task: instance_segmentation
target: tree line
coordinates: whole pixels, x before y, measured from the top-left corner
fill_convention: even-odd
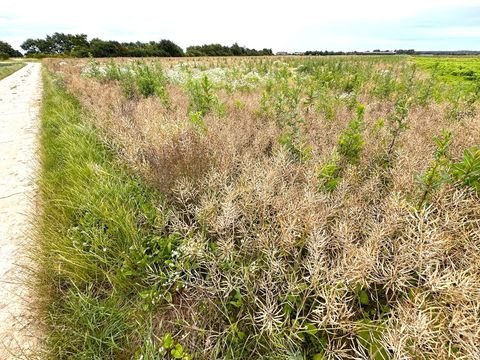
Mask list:
[[[187,48],[186,55],[189,56],[268,56],[273,55],[272,50],[265,48],[261,50],[251,49],[240,46],[236,43],[231,46],[223,46],[219,44],[209,44],[198,46],[191,46]]]
[[[213,44],[188,47],[186,54],[180,46],[169,40],[165,40],[145,42],[121,42],[96,38],[89,40],[86,34],[66,34],[57,32],[51,35],[47,35],[43,38],[34,39],[30,38],[24,41],[21,45],[26,57],[44,57],[57,56],[80,57],[169,57],[196,56],[248,56],[273,55],[272,49],[267,49],[257,50],[239,46],[237,43],[229,47],[218,44]],[[3,52],[4,54],[3,58],[23,56],[20,52],[13,49],[8,43],[0,42],[0,57]]]
[[[29,38],[20,45],[27,57],[50,57],[54,56],[65,57],[169,57],[196,56],[267,56],[274,55],[271,49],[265,48],[260,50],[252,49],[240,46],[236,43],[231,46],[226,46],[219,44],[210,44],[191,46],[187,47],[186,53],[181,47],[169,40],[165,40],[145,42],[121,42],[96,38],[89,40],[86,34],[67,34],[55,32],[56,33],[37,39]],[[417,51],[413,49],[402,49],[390,51],[377,49],[371,52],[347,51],[307,51],[299,53],[280,52],[276,55],[294,55],[317,56],[346,55],[405,54],[412,55],[473,55],[480,54],[478,51]],[[6,42],[0,41],[0,59],[6,59],[10,57],[20,57],[24,55]]]
[[[19,51],[14,49],[11,45],[6,42],[0,41],[0,59],[7,59],[11,57],[21,57],[22,55]]]

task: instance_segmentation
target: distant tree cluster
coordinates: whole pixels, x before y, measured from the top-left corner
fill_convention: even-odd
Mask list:
[[[58,55],[78,57],[85,57],[89,56],[98,57],[154,57],[158,56],[165,57],[184,56],[183,49],[168,39],[157,42],[152,41],[147,43],[137,42],[123,43],[116,41],[107,41],[95,38],[88,42],[87,34],[71,34],[55,33],[52,35],[48,35],[43,39],[27,39],[20,47],[26,51],[26,56],[50,56]]]
[[[269,56],[273,55],[272,49],[265,48],[261,50],[252,49],[240,46],[236,43],[231,46],[226,46],[219,44],[210,44],[191,46],[187,48],[186,53],[180,46],[169,40],[165,40],[145,42],[121,42],[96,38],[89,41],[86,34],[66,34],[56,32],[43,38],[34,39],[30,38],[24,41],[21,46],[26,56],[37,57],[65,56],[70,57],[153,57],[212,56]],[[332,55],[385,55],[402,54],[413,55],[479,55],[479,51],[417,51],[413,49],[385,50],[376,49],[372,51],[311,51],[290,53],[286,52],[278,52],[277,55],[327,56]],[[22,57],[22,53],[12,48],[10,44],[0,41],[0,59],[6,59],[10,57]]]
[[[22,57],[22,55],[19,51],[14,49],[11,45],[6,42],[2,41],[0,41],[0,59],[7,59],[11,57]]]
[[[406,50],[402,49],[398,49],[400,50],[395,50],[395,53],[398,54],[403,54],[414,55],[416,53],[414,49],[408,49]]]
[[[181,47],[169,40],[162,40],[158,42],[152,41],[146,43],[140,42],[128,42],[108,41],[96,38],[89,41],[86,34],[76,34],[78,35],[59,33],[55,33],[52,35],[48,35],[43,39],[28,39],[20,46],[25,51],[27,56],[61,56],[84,57],[92,56],[95,57],[168,57],[195,56],[243,56],[274,55],[271,49],[256,50],[243,47],[235,44],[230,47],[217,44],[188,47],[186,55]]]
[[[218,44],[207,44],[199,46],[191,46],[187,48],[186,55],[189,56],[269,56],[274,54],[271,49],[266,49],[259,50],[242,47],[236,43],[229,47]]]

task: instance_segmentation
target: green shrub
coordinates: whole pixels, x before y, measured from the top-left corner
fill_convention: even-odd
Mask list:
[[[464,186],[470,187],[474,189],[478,192],[480,191],[480,146],[475,146],[465,151],[461,160],[453,163],[450,168],[450,173],[453,181]]]
[[[187,88],[190,100],[189,111],[195,113],[199,113],[204,116],[217,106],[219,105],[219,100],[215,93],[213,84],[205,74],[200,80],[190,79],[187,84]]]
[[[420,177],[420,183],[423,189],[423,193],[419,204],[424,204],[431,192],[448,180],[447,171],[449,164],[449,159],[447,155],[447,151],[451,141],[452,136],[451,132],[443,130],[440,136],[433,138],[436,144],[436,148],[434,154],[434,159],[429,167]]]
[[[356,118],[350,121],[347,127],[339,137],[338,146],[338,152],[348,163],[355,164],[357,163],[360,157],[361,151],[364,144],[364,139],[362,134],[364,118],[364,105],[357,105],[357,111]]]
[[[329,192],[334,191],[337,187],[341,180],[341,169],[335,156],[332,159],[321,167],[318,173],[318,178],[320,185],[320,189]]]
[[[278,141],[282,145],[286,148],[293,161],[303,162],[311,158],[311,149],[306,145],[301,143],[300,139],[298,138],[298,134],[294,132],[286,132],[281,135]]]
[[[153,67],[143,63],[137,63],[133,68],[138,89],[140,94],[144,97],[148,97],[156,95],[164,102],[168,101],[166,90],[166,79],[162,69],[160,65],[156,63]]]
[[[116,64],[117,63],[112,60],[110,60],[107,64],[105,73],[105,77],[107,80],[114,81],[120,81],[122,78],[122,70],[120,66]]]

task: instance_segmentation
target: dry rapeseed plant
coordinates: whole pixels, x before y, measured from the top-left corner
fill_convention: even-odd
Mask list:
[[[449,92],[439,83],[425,85],[425,74],[413,70],[409,59],[337,58],[294,59],[277,62],[266,60],[207,60],[179,66],[164,60],[165,83],[161,99],[137,96],[125,99],[119,81],[82,75],[85,64],[74,60],[63,66],[51,59],[48,68],[60,72],[66,84],[90,112],[95,125],[128,163],[163,192],[172,210],[166,228],[180,237],[176,266],[183,287],[175,293],[171,311],[160,306],[155,313],[196,358],[349,359],[478,359],[480,355],[480,200],[475,190],[450,181],[447,165],[437,188],[432,187],[421,202],[418,179],[429,167],[435,153],[435,137],[445,128],[453,134],[447,157],[459,161],[464,150],[480,143],[480,117],[472,113],[455,122],[445,114],[448,110],[447,96],[437,101],[429,91],[433,87],[442,94]],[[202,108],[201,114],[192,113],[188,82],[212,69],[222,69],[208,85],[209,97],[215,96],[215,106]],[[335,185],[327,191],[319,185],[319,169],[330,161],[342,170],[335,172]],[[236,90],[221,75],[241,81],[255,72],[256,81]],[[352,125],[359,102],[366,107],[357,125]],[[190,299],[188,310],[176,305],[175,298]],[[160,339],[165,331],[160,327],[155,330]],[[354,154],[354,161],[344,154]]]

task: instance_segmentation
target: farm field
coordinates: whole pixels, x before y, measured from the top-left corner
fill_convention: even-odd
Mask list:
[[[38,312],[45,330],[44,357],[55,359],[376,359],[478,359],[480,343],[480,68],[478,59],[425,58],[402,56],[348,56],[340,57],[304,57],[117,59],[45,59],[41,182],[42,212],[35,255],[40,269],[34,284],[39,300]]]
[[[480,79],[480,59],[477,57],[416,57],[414,61],[422,67],[429,70],[442,79],[453,83],[458,82],[465,84],[474,83]]]

